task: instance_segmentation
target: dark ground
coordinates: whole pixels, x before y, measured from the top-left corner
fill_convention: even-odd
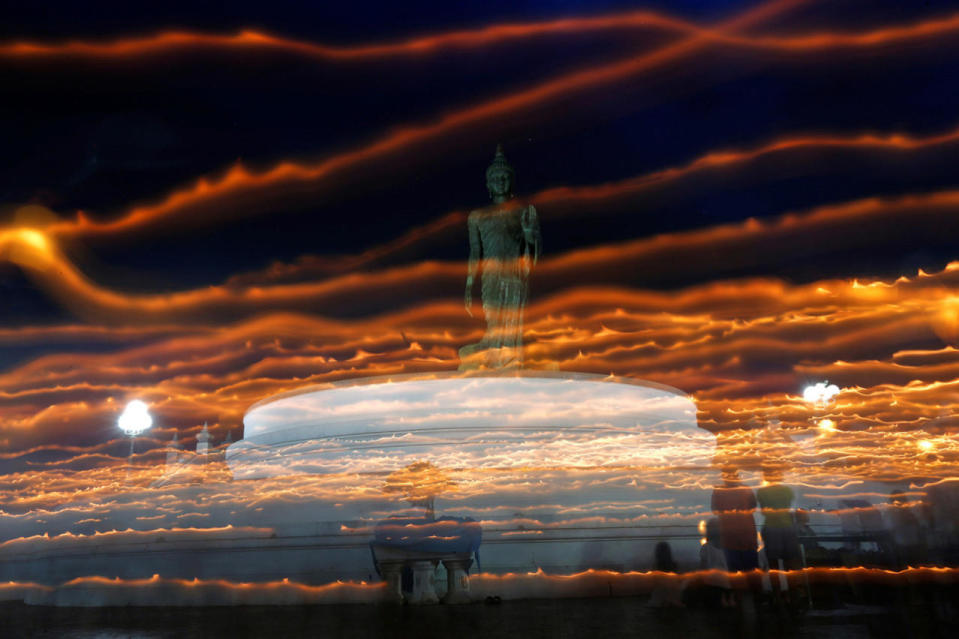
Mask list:
[[[545,638],[590,637],[613,639],[621,637],[692,638],[755,636],[766,638],[783,637],[834,637],[856,639],[863,637],[959,637],[959,626],[941,620],[943,607],[954,606],[953,591],[946,599],[918,601],[903,605],[847,604],[837,608],[778,614],[768,606],[761,606],[752,633],[738,611],[695,608],[659,609],[649,608],[644,597],[508,601],[496,605],[480,603],[462,606],[329,605],[302,607],[138,608],[50,608],[11,602],[0,603],[0,634],[4,639],[35,638],[167,638],[186,639],[196,637],[404,637],[456,639],[499,637]]]

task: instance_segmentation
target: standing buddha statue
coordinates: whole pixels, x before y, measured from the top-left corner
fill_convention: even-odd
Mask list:
[[[514,171],[498,145],[493,161],[486,171],[487,188],[492,202],[486,207],[472,211],[468,219],[470,252],[464,302],[467,312],[472,316],[472,292],[477,269],[481,267],[481,286],[482,302],[487,328],[480,342],[462,347],[459,352],[461,362],[460,370],[523,368],[523,316],[528,295],[528,282],[531,269],[537,262],[541,249],[541,235],[536,209],[531,205],[516,198],[513,194]]]

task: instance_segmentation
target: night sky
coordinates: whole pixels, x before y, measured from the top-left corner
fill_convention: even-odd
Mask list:
[[[955,298],[959,199],[955,170],[959,136],[959,16],[950,2],[854,1],[488,2],[52,3],[7,7],[0,28],[0,292],[0,440],[4,473],[90,451],[73,469],[116,463],[126,455],[114,423],[123,402],[138,397],[150,403],[158,422],[144,450],[162,446],[175,432],[188,441],[207,420],[217,439],[241,436],[243,411],[260,398],[307,384],[375,374],[456,369],[456,351],[484,329],[461,308],[467,250],[465,213],[488,202],[483,175],[498,142],[517,172],[516,194],[537,204],[545,254],[532,278],[527,341],[563,370],[613,373],[671,384],[694,395],[705,427],[726,428],[722,415],[803,423],[795,398],[806,382],[829,378],[862,400],[841,409],[840,426],[940,429],[959,382]],[[891,411],[890,398],[908,395],[915,381],[944,385]],[[271,43],[229,40],[245,30],[271,35]],[[173,31],[192,34],[171,42],[153,37]],[[421,48],[416,42],[446,34],[451,37]]]

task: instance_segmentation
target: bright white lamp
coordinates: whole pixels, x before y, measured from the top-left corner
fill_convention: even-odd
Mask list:
[[[140,434],[152,426],[152,418],[148,411],[147,405],[142,400],[132,400],[126,406],[118,421],[118,426],[127,436],[134,437]]]
[[[152,426],[153,420],[148,411],[148,406],[142,401],[137,399],[129,402],[120,416],[118,420],[118,426],[130,439],[130,446],[129,461],[132,462],[135,437],[147,430]]]
[[[803,397],[805,401],[815,404],[826,404],[830,402],[841,392],[837,385],[826,382],[818,382],[805,388],[803,392]]]

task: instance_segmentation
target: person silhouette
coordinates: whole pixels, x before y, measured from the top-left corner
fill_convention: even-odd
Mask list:
[[[744,484],[740,478],[738,469],[728,465],[722,471],[723,484],[713,490],[711,501],[711,507],[719,521],[720,543],[723,549],[729,571],[734,572],[746,572],[758,569],[757,532],[753,514],[757,506],[757,501],[753,490]]]
[[[653,607],[683,607],[682,594],[686,584],[685,580],[678,575],[678,565],[673,558],[671,546],[667,541],[659,541],[654,548],[654,570],[658,573],[654,578],[649,605]]]
[[[795,499],[795,494],[791,487],[782,482],[783,476],[781,469],[770,465],[763,468],[764,485],[757,490],[757,497],[764,520],[762,536],[767,561],[770,570],[793,571],[801,567],[801,554],[792,506]],[[781,596],[781,580],[775,576],[770,579],[773,593],[777,598]],[[785,588],[788,592],[789,586],[788,580]]]
[[[722,470],[722,484],[714,489],[711,499],[711,506],[719,521],[719,536],[729,573],[741,572],[745,574],[745,583],[733,584],[736,588],[735,597],[747,618],[753,620],[755,616],[755,595],[761,591],[761,581],[759,577],[758,535],[754,519],[754,513],[757,503],[753,490],[744,484],[740,478],[738,469],[733,466],[725,466]]]
[[[901,490],[894,490],[890,493],[889,526],[893,547],[895,568],[902,569],[910,566],[915,567],[925,563],[924,536],[922,527],[908,496]]]
[[[719,518],[713,517],[706,522],[704,539],[700,549],[700,570],[704,571],[703,584],[705,593],[704,598],[706,605],[728,607],[734,604],[731,591],[731,587],[725,555],[721,546],[719,522]]]

